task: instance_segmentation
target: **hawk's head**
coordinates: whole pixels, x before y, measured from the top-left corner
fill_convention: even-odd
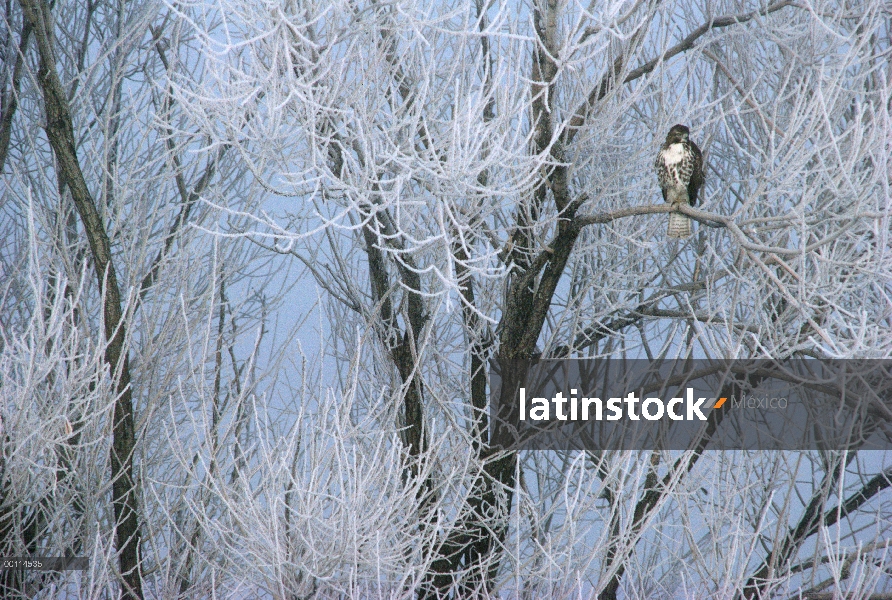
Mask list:
[[[666,138],[666,143],[669,144],[684,142],[688,140],[690,131],[688,127],[680,124],[675,124],[669,131]]]

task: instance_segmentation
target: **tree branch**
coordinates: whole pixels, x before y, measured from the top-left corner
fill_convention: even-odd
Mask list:
[[[29,21],[25,19],[23,26],[14,64],[12,77],[9,91],[3,89],[0,98],[0,174],[2,174],[8,152],[11,135],[12,120],[17,109],[21,78],[24,68],[24,56],[27,50],[32,28]],[[11,23],[11,15],[6,18]]]
[[[822,486],[813,497],[796,527],[788,533],[779,548],[769,553],[760,569],[750,577],[739,598],[748,599],[758,597],[770,581],[768,577],[773,566],[786,562],[795,550],[807,539],[819,531],[821,527],[830,527],[859,508],[878,493],[892,484],[892,467],[875,476],[858,491],[847,499],[842,505],[827,511],[822,517],[818,516],[826,496],[826,487]],[[838,477],[839,469],[835,469],[833,476]]]
[[[135,437],[130,380],[129,359],[125,346],[126,333],[121,304],[121,297],[111,252],[109,237],[88,187],[78,160],[68,100],[56,69],[51,15],[48,6],[38,0],[20,0],[26,20],[33,29],[40,56],[37,78],[43,93],[46,116],[45,130],[56,158],[61,180],[69,190],[84,227],[91,251],[103,303],[103,317],[106,343],[105,360],[116,383],[117,397],[114,408],[111,458],[113,502],[115,515],[115,533],[124,588],[123,595],[127,599],[142,599],[142,582],[139,549],[141,538],[137,501],[138,495],[133,474],[133,456]]]
[[[180,197],[180,211],[176,218],[169,228],[162,245],[159,249],[147,273],[142,279],[139,290],[134,311],[138,309],[142,301],[157,279],[164,259],[168,256],[178,233],[187,222],[192,209],[214,177],[217,167],[230,146],[226,143],[220,147],[214,157],[208,162],[203,173],[190,192],[187,187],[181,171],[181,163],[175,151],[175,146],[173,142],[173,133],[168,126],[166,143],[174,168],[175,183]],[[169,65],[165,51],[160,42],[161,30],[150,27],[153,38],[153,45],[163,65],[169,70]],[[162,111],[166,119],[171,103],[171,95],[169,91],[164,104],[166,110]]]
[[[608,583],[598,596],[598,600],[616,600],[618,592],[626,567],[625,559],[634,547],[644,526],[665,497],[682,477],[693,469],[726,415],[728,411],[712,411],[709,415],[706,430],[689,453],[687,452],[676,460],[665,476],[657,483],[646,486],[646,490],[636,504],[632,523],[624,540],[615,540],[607,552],[613,573]],[[720,395],[726,397],[739,396],[741,392],[741,384],[736,381],[722,385]],[[748,385],[755,387],[763,379],[759,375],[749,375],[746,377]],[[624,547],[624,551],[619,551]]]
[[[772,549],[766,557],[757,572],[750,577],[740,596],[746,599],[761,597],[764,590],[771,582],[770,578],[778,566],[786,564],[792,555],[811,534],[818,530],[822,520],[820,514],[827,499],[828,493],[837,483],[842,465],[838,466],[834,465],[825,475],[820,487],[815,490],[796,527],[788,532],[779,546]]]
[[[697,40],[712,30],[746,22],[760,16],[765,16],[788,6],[797,6],[793,0],[781,0],[762,10],[736,15],[720,17],[703,24],[693,31],[680,42],[659,56],[630,71],[621,83],[629,83],[651,72],[659,64],[666,61],[679,54],[693,48]],[[612,73],[618,71],[615,64],[613,72],[606,74],[590,93],[587,99],[576,111],[565,127],[568,142],[572,140],[578,130],[584,126],[587,116],[593,107],[608,94],[615,85]]]

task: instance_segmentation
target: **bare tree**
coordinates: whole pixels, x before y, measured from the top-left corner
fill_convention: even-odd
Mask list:
[[[445,597],[793,597],[834,593],[858,597],[889,589],[889,457],[865,452],[715,453],[700,445],[686,452],[517,453],[490,426],[488,376],[493,363],[511,380],[515,366],[541,357],[726,358],[887,358],[890,353],[890,22],[882,2],[607,2],[250,2],[56,5],[24,0],[6,4],[0,154],[5,179],[3,274],[10,272],[0,304],[4,433],[0,536],[4,554],[54,547],[103,557],[101,574],[7,581],[8,589],[118,589],[134,597],[215,595]],[[667,129],[685,122],[705,154],[706,178],[700,206],[675,208],[660,201],[652,161]],[[318,353],[277,334],[276,318],[319,315]],[[687,242],[665,239],[665,220],[676,209],[699,223]],[[28,477],[27,444],[39,445],[56,476]],[[68,386],[64,403],[40,402]],[[52,421],[32,440],[30,423]]]
[[[222,301],[224,281],[236,286],[252,258],[242,244],[216,244],[189,251],[190,223],[198,225],[208,212],[194,209],[199,197],[223,188],[229,193],[247,189],[238,177],[245,169],[224,164],[225,147],[202,164],[183,158],[196,133],[173,129],[180,113],[172,103],[169,89],[156,83],[170,69],[160,37],[172,33],[159,5],[93,2],[63,6],[28,1],[4,5],[4,70],[0,151],[8,174],[3,181],[3,291],[0,302],[3,452],[0,456],[0,552],[5,556],[88,555],[102,575],[61,586],[76,595],[118,588],[122,597],[141,598],[147,594],[146,577],[176,546],[157,537],[172,511],[159,511],[143,478],[181,476],[169,453],[156,454],[151,437],[165,424],[164,407],[171,407],[182,363],[199,339],[187,324],[219,306],[233,330],[217,334],[232,347],[238,307]],[[25,597],[52,594],[59,577],[10,571],[3,573],[2,596]],[[217,383],[246,378],[245,363],[234,355],[233,376],[224,377],[222,360],[216,361]],[[210,275],[185,285],[184,268],[198,276],[206,270],[194,261],[208,256]],[[262,311],[252,308],[243,322],[250,327]],[[231,268],[222,276],[218,264]]]

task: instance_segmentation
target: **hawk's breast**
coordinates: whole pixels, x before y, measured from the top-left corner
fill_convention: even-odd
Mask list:
[[[693,164],[692,156],[688,148],[682,143],[673,143],[661,150],[659,157],[658,174],[660,181],[661,187],[665,188],[675,186],[682,187],[686,187],[690,180]]]
[[[667,167],[676,165],[684,160],[686,154],[684,145],[680,143],[673,143],[663,152],[663,160]]]

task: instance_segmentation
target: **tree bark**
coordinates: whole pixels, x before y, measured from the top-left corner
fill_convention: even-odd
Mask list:
[[[110,455],[116,542],[124,588],[122,598],[142,599],[139,547],[141,539],[137,506],[137,491],[133,474],[133,456],[135,437],[128,353],[125,348],[126,334],[121,305],[121,297],[111,253],[109,238],[78,161],[68,101],[56,68],[51,14],[48,5],[37,0],[20,0],[26,21],[33,31],[40,58],[37,77],[43,95],[46,120],[45,129],[56,159],[62,185],[70,191],[89,243],[103,303],[103,316],[106,347],[104,358],[115,381],[116,399],[113,418],[113,441]]]

